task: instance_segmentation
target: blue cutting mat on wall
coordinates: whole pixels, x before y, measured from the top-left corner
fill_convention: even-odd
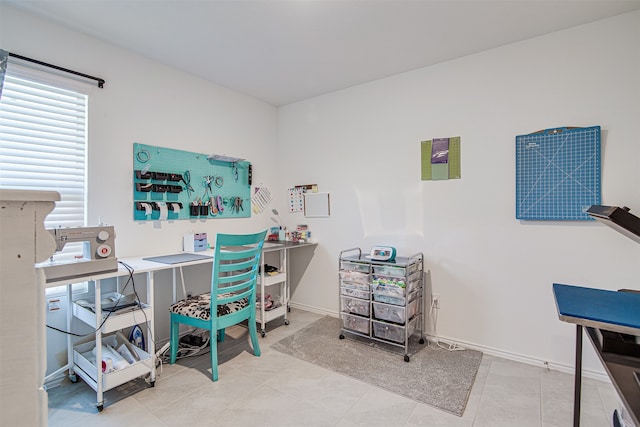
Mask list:
[[[600,126],[582,128],[563,128],[549,129],[531,134],[516,136],[516,218],[523,220],[592,220],[585,211],[592,205],[599,205],[601,201],[601,133]]]

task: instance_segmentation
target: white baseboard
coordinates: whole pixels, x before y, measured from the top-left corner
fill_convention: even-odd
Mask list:
[[[455,344],[464,348],[480,351],[488,355],[518,362],[540,367],[573,375],[575,371],[573,365],[561,364],[542,360],[528,356],[510,352],[461,341],[452,340],[445,337],[437,337],[438,341]],[[605,382],[610,383],[610,379],[606,373],[582,368],[582,376],[589,378]]]
[[[339,318],[340,316],[338,312],[328,310],[316,307],[298,303],[291,301],[290,304],[291,307],[315,313],[329,316]]]

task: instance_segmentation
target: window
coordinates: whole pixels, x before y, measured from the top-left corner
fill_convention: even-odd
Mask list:
[[[70,90],[57,83],[54,75],[49,81],[41,76],[34,78],[33,71],[22,71],[22,67],[18,67],[18,72],[12,72],[14,68],[10,63],[5,77],[0,104],[0,187],[10,189],[57,191],[62,197],[45,221],[45,228],[77,226],[86,226],[86,197],[87,117],[88,95],[76,90]],[[56,255],[56,259],[64,261],[82,252],[81,244],[67,245],[62,253]]]

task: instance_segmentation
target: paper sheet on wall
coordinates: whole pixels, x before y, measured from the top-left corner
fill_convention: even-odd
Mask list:
[[[289,212],[302,212],[304,209],[304,189],[300,187],[293,187],[288,189],[289,195]]]

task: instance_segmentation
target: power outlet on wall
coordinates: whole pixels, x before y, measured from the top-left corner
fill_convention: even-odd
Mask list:
[[[431,300],[432,302],[431,307],[435,309],[440,309],[440,294],[432,294]]]

